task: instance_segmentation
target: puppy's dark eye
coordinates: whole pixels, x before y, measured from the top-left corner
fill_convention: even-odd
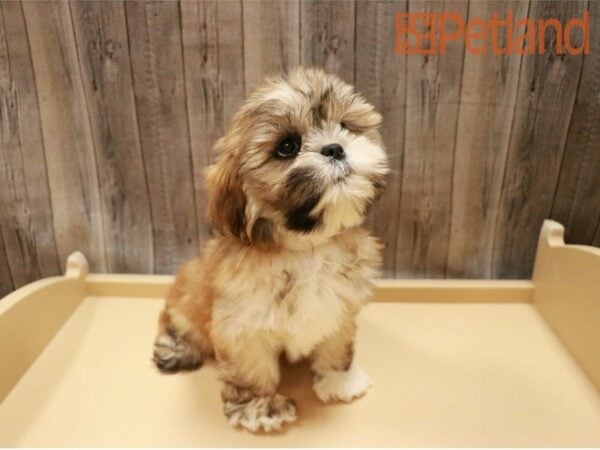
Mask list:
[[[344,122],[340,122],[340,127],[345,130],[347,130],[348,129],[346,123]]]
[[[290,136],[281,141],[278,145],[276,151],[276,156],[283,159],[293,158],[297,155],[300,149],[301,142],[299,137],[295,136]]]

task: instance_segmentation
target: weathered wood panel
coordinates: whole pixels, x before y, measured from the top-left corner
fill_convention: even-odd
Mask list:
[[[500,191],[505,167],[512,123],[510,119],[514,112],[521,60],[521,54],[508,54],[496,55],[489,50],[485,54],[478,55],[466,52],[463,73],[455,151],[452,191],[452,217],[446,277],[489,278],[491,274],[491,263]],[[527,17],[529,1],[494,1],[490,2],[471,2],[469,8],[469,18],[490,19],[494,13],[505,18],[510,11],[518,18]],[[507,44],[507,34],[503,31],[499,35],[500,48],[505,48]],[[487,43],[477,42],[477,47]]]
[[[581,77],[577,91],[573,112],[570,124],[556,193],[552,210],[552,218],[561,222],[566,228],[566,242],[588,244],[593,242],[600,218],[600,53],[597,49],[584,57]],[[590,32],[590,41],[595,44],[600,41],[600,2],[590,2],[589,9],[592,18]],[[596,245],[600,244],[597,240]]]
[[[204,219],[206,204],[206,194],[203,188],[202,170],[212,162],[214,157],[212,149],[216,140],[224,134],[228,121],[244,99],[244,60],[243,37],[240,31],[242,27],[242,7],[240,2],[199,1],[181,3],[182,32],[188,119],[189,123],[197,216],[200,242],[204,241],[210,237],[211,229]]]
[[[402,276],[445,277],[450,229],[452,196],[452,175],[458,113],[464,57],[464,46],[459,40],[448,43],[445,55],[412,55],[407,58],[406,89],[406,110],[403,173],[402,179],[401,208],[398,230],[398,245],[396,265],[396,274]],[[409,13],[454,11],[466,18],[468,5],[467,1],[455,2],[420,2],[409,2]],[[423,41],[424,48],[429,48],[428,41]]]
[[[550,28],[545,35],[546,53],[530,55],[523,59],[509,148],[509,153],[503,182],[496,229],[492,273],[493,277],[506,278],[529,277],[532,270],[538,233],[544,219],[550,216],[556,186],[582,65],[582,55],[573,56],[565,55],[558,57],[552,48],[554,32]],[[530,17],[535,19],[552,17],[557,18],[562,22],[576,16],[581,18],[585,3],[580,1],[571,2],[533,1],[530,8]],[[574,45],[583,37],[575,29],[572,35]]]
[[[300,60],[300,0],[291,0],[283,2],[276,0],[245,0],[243,4],[244,54],[246,90],[248,94],[253,89],[267,76],[283,72],[299,64]]]
[[[0,285],[12,281],[19,286],[45,276],[57,274],[60,270],[55,240],[49,189],[37,97],[27,35],[21,4],[17,2],[5,2],[0,4],[0,209],[0,241],[6,248],[0,252],[0,271],[5,272],[0,278]]]
[[[347,1],[300,1],[300,58],[303,65],[314,65],[322,67],[327,71],[336,74],[349,83],[354,83],[355,61],[355,2]]]
[[[541,220],[550,216],[565,223],[569,242],[600,245],[600,113],[599,2],[518,0],[486,2],[474,1],[285,1],[227,0],[151,2],[0,2],[0,226],[0,294],[40,277],[55,274],[72,250],[83,250],[95,271],[172,272],[212,234],[203,216],[206,200],[200,172],[213,160],[212,147],[245,97],[263,77],[301,64],[321,66],[354,84],[384,115],[382,131],[392,165],[387,191],[371,215],[370,226],[385,242],[384,269],[385,276],[523,278],[529,276]],[[444,55],[395,55],[395,13],[409,11],[456,12],[465,18],[489,18],[492,13],[568,20],[581,14],[590,5],[592,53],[585,56],[556,55],[550,48],[544,55],[472,55],[464,51],[463,40],[453,42]],[[555,41],[550,29],[546,37],[547,48]]]
[[[2,235],[0,232],[0,299],[8,294],[15,289],[15,285],[13,281],[10,273],[10,269],[6,252],[5,253],[6,248],[3,241]],[[4,207],[4,204],[0,204],[0,206]],[[1,177],[0,181],[2,181]]]
[[[108,272],[151,272],[153,267],[153,253],[151,221],[148,193],[138,133],[124,7],[121,2],[88,1],[71,3],[73,21],[86,101],[94,144],[103,212],[104,241],[106,250]]]
[[[187,119],[179,3],[173,2],[161,2],[129,1],[125,3],[130,46],[139,130],[150,198],[152,217],[154,252],[154,272],[159,273],[170,273],[176,270],[181,263],[197,254],[198,241],[191,154]]]
[[[51,197],[54,227],[60,263],[64,264],[68,255],[75,250],[83,251],[90,261],[92,270],[105,272],[106,268],[102,221],[102,209],[98,185],[97,169],[87,110],[76,49],[69,4],[65,2],[22,2],[28,34],[35,76],[35,86],[37,90]]]
[[[357,21],[356,30],[357,36],[356,61],[356,87],[383,115],[383,123],[381,129],[382,136],[388,152],[392,171],[388,177],[386,191],[370,216],[370,226],[374,233],[380,237],[385,246],[383,254],[385,276],[391,277],[395,276],[395,267],[397,256],[399,215],[402,183],[406,93],[405,89],[406,77],[406,56],[394,54],[395,32],[395,13],[406,12],[408,6],[406,1],[374,1],[357,3],[356,17]]]

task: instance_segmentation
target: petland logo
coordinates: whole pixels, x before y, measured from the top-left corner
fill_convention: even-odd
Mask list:
[[[463,40],[467,52],[478,55],[491,51],[494,55],[513,54],[542,54],[546,51],[545,42],[546,29],[555,32],[554,47],[557,54],[567,53],[571,55],[586,54],[590,53],[589,30],[589,12],[585,10],[582,18],[572,18],[563,25],[557,18],[537,19],[522,18],[515,21],[512,11],[507,12],[506,17],[501,20],[495,12],[490,19],[470,18],[465,25],[462,15],[455,12],[396,13],[396,35],[395,50],[398,55],[422,55],[445,54],[447,45],[453,41]],[[573,35],[577,37],[572,41]],[[504,38],[500,39],[502,33]]]

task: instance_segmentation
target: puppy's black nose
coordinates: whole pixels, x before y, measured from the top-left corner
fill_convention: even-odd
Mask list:
[[[336,160],[341,160],[345,159],[345,154],[344,150],[342,146],[336,143],[337,144],[328,144],[322,148],[320,153],[325,156],[334,158]]]

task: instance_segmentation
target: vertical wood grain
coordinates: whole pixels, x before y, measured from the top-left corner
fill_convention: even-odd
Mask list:
[[[244,52],[246,88],[249,93],[267,76],[284,72],[300,63],[300,1],[296,0],[283,1],[273,0],[245,0],[243,4]]]
[[[102,200],[107,266],[108,272],[152,272],[153,255],[151,219],[146,181],[139,139],[126,27],[124,7],[121,2],[88,1],[71,3],[73,21],[86,101],[89,112]]]
[[[349,83],[354,83],[355,45],[355,3],[351,1],[334,1],[314,0],[314,1],[300,1],[300,52],[301,64],[309,66],[314,65],[319,66],[328,72],[336,74]]]
[[[568,243],[593,244],[600,217],[600,50],[597,46],[600,40],[600,2],[590,2],[589,7],[591,20],[590,41],[595,46],[588,55],[584,55],[581,79],[578,87],[563,157],[557,189],[552,208],[552,218],[562,223],[566,227],[565,237]]]
[[[3,240],[1,232],[0,235],[0,300],[5,296],[11,292],[15,288],[10,272],[10,268],[8,262],[8,258],[6,253],[6,249]],[[0,201],[0,206],[5,206],[1,203]]]
[[[93,271],[106,271],[102,226],[102,212],[93,144],[72,26],[69,4],[65,2],[22,2],[28,34],[35,76],[35,88],[37,89],[52,205],[53,219],[60,262],[64,264],[68,255],[75,250],[81,250],[90,262]]]
[[[203,188],[202,170],[212,162],[214,157],[212,150],[215,141],[224,134],[227,124],[244,99],[244,54],[242,28],[242,4],[238,1],[223,2],[215,1],[190,1],[181,3],[182,32],[188,119],[189,123],[196,201],[197,219],[199,226],[199,238],[201,242],[210,237],[211,233],[210,226],[203,220],[206,204],[206,194]]]
[[[203,216],[206,202],[201,173],[214,157],[211,149],[244,99],[264,77],[301,64],[320,66],[354,84],[383,115],[382,133],[392,165],[387,191],[372,213],[369,225],[384,242],[384,276],[525,278],[530,275],[540,224],[549,216],[565,224],[567,241],[600,246],[600,57],[600,2],[519,0],[501,1],[421,1],[232,0],[76,2],[0,1],[0,298],[12,289],[41,277],[57,274],[70,251],[83,250],[95,271],[151,272],[172,273],[182,261],[197,254],[197,247],[212,234]],[[562,22],[580,16],[589,5],[591,22],[591,54],[584,56],[557,55],[548,47],[544,55],[474,55],[465,53],[462,39],[451,44],[444,55],[396,55],[394,51],[396,12],[453,11],[467,17],[486,18],[512,10],[515,17],[557,18]],[[555,41],[548,30],[546,48]]]
[[[541,55],[529,55],[523,59],[517,96],[508,156],[502,188],[495,239],[492,274],[500,278],[523,278],[531,275],[537,239],[543,220],[550,217],[553,200],[582,66],[582,56],[556,55],[552,48],[554,32],[550,28],[546,33],[546,52]],[[581,17],[586,2],[580,1],[564,2],[542,1],[533,1],[530,8],[530,17],[535,19],[552,17],[557,18],[563,23],[573,17]],[[581,34],[573,32],[573,40],[581,41]]]
[[[456,130],[464,56],[464,47],[462,41],[449,42],[445,55],[412,55],[407,58],[406,93],[406,114],[401,207],[399,223],[396,273],[401,276],[445,277],[451,216],[452,178]],[[467,16],[467,2],[430,2],[416,1],[409,3],[409,12],[435,12],[452,11],[458,13],[463,18]]]
[[[154,272],[159,273],[173,273],[183,261],[197,255],[198,249],[197,220],[188,125],[187,120],[179,4],[175,2],[161,2],[129,1],[125,3],[131,55],[138,122],[151,205],[154,249]]]
[[[358,2],[356,8],[357,25],[356,30],[357,37],[356,60],[356,89],[370,101],[383,116],[381,131],[384,143],[388,152],[392,171],[388,176],[386,190],[371,214],[370,226],[374,233],[379,236],[384,244],[383,258],[384,262],[384,276],[393,277],[395,273],[399,218],[402,183],[405,113],[406,55],[395,55],[394,46],[396,33],[395,28],[395,13],[407,11],[407,1],[374,1],[372,2]]]
[[[0,230],[2,244],[0,270],[7,271],[0,278],[0,284],[14,283],[15,288],[44,276],[57,275],[60,269],[53,226],[52,213],[38,103],[26,29],[21,4],[17,2],[2,2],[0,6],[0,209]],[[6,288],[0,288],[5,293]]]
[[[494,55],[488,43],[488,51],[480,56],[466,52],[463,72],[458,125],[457,130],[452,192],[452,217],[447,270],[447,277],[490,278],[494,234],[504,170],[506,161],[522,56],[517,54]],[[490,19],[495,12],[502,19],[507,17],[507,13],[512,12],[515,18],[527,17],[529,1],[470,2],[469,18]],[[499,34],[500,47],[506,47],[506,33]]]

